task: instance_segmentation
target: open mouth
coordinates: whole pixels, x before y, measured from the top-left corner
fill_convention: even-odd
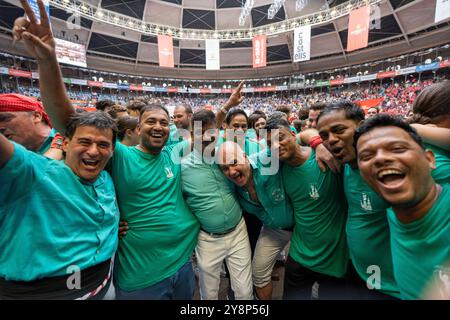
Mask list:
[[[150,134],[150,136],[154,138],[162,138],[163,136],[163,134],[161,133],[154,133],[156,132]]]
[[[403,172],[399,170],[395,169],[384,169],[386,170],[381,170],[377,175],[377,180],[386,187],[391,188],[399,187],[403,182],[405,178],[406,174]]]
[[[100,161],[99,160],[83,159],[82,160],[83,164],[88,168],[93,169],[95,169],[98,165]]]
[[[238,173],[233,176],[232,177],[232,178],[235,182],[240,183],[242,182],[244,178],[243,174],[239,173]]]
[[[344,149],[341,147],[336,147],[332,149],[332,152],[335,158],[339,159],[343,158],[344,154]]]

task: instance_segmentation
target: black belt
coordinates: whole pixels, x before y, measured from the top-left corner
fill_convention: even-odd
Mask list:
[[[206,230],[202,228],[199,229],[204,232],[213,237],[219,237],[224,236],[234,231],[237,227],[239,223],[237,225],[230,229],[222,233],[213,233]]]

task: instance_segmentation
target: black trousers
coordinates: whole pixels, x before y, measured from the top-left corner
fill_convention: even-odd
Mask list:
[[[290,254],[285,265],[284,291],[283,296],[285,300],[331,300],[342,299],[341,293],[345,291],[346,287],[346,282],[345,278],[338,278],[318,273],[304,267],[292,259]]]

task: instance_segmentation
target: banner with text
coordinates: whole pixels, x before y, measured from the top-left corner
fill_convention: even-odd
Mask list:
[[[368,45],[369,26],[370,20],[370,6],[365,6],[358,9],[351,12],[350,11],[348,32],[347,47],[348,52],[367,47]]]
[[[294,29],[294,47],[293,62],[297,62],[306,61],[310,60],[310,54],[311,32],[311,25],[304,26]]]
[[[158,44],[159,60],[159,64],[161,67],[165,67],[174,68],[173,44],[173,41],[171,36],[163,35],[158,35]]]
[[[253,68],[265,67],[266,65],[266,35],[258,35],[253,38]]]
[[[207,39],[206,41],[205,39],[206,57],[206,69],[209,70],[219,70],[220,68],[220,49],[219,40],[213,39]]]

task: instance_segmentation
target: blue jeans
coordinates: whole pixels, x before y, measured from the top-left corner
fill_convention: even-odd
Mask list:
[[[193,298],[195,287],[195,278],[191,261],[190,260],[180,268],[174,275],[159,282],[151,286],[145,288],[132,291],[124,291],[117,287],[116,288],[118,300],[192,300]]]

